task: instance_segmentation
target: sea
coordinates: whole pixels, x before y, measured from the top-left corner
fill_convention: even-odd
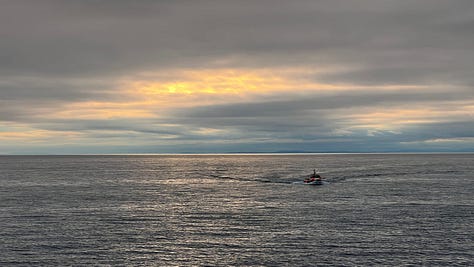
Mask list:
[[[97,155],[75,156],[0,156],[0,266],[421,266],[474,266],[474,154],[231,154],[193,155]],[[315,170],[325,178],[324,184],[319,186],[306,185],[301,182]]]

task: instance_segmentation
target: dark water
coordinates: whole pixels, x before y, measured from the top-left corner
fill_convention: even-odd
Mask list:
[[[442,155],[308,155],[106,156],[0,156],[0,265],[82,265],[229,266],[402,265],[474,265],[474,154],[446,154]],[[329,183],[322,186],[311,186],[293,183],[301,180],[317,167]]]

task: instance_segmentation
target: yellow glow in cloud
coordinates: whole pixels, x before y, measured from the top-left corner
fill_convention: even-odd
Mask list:
[[[138,92],[148,95],[179,94],[239,94],[247,92],[258,91],[276,90],[285,82],[282,78],[268,74],[264,75],[260,73],[247,71],[225,70],[218,70],[208,71],[192,71],[180,73],[180,81],[150,82],[135,82],[134,86]]]
[[[281,99],[286,96],[298,94],[302,97],[319,93],[327,94],[334,93],[341,94],[353,90],[372,91],[426,90],[426,86],[405,85],[401,86],[392,85],[371,87],[343,84],[333,84],[319,83],[309,77],[315,77],[317,73],[310,69],[300,68],[293,69],[223,69],[177,70],[169,71],[164,74],[156,73],[150,73],[124,78],[117,82],[118,86],[112,92],[114,97],[107,101],[88,101],[69,103],[56,107],[49,108],[42,116],[54,119],[74,120],[81,119],[101,120],[114,119],[150,119],[167,118],[167,113],[171,110],[207,105],[229,104],[243,102],[256,102],[273,99]],[[472,114],[472,103],[461,103],[459,111],[444,110],[426,105],[419,107],[408,105],[402,108],[393,108],[389,109],[377,107],[359,108],[352,108],[350,116],[338,111],[336,115],[340,118],[346,118],[351,121],[348,127],[359,127],[378,130],[383,129],[391,130],[396,129],[405,124],[424,123],[439,121],[442,116],[452,116]],[[216,135],[223,134],[220,129],[206,129],[189,130],[196,134],[209,135]],[[41,136],[41,132],[25,132],[17,135],[27,139],[30,134]],[[13,133],[4,133],[2,138],[12,138]]]
[[[298,94],[303,95],[316,92],[325,92],[344,91],[362,89],[367,90],[367,86],[361,87],[347,84],[341,85],[318,83],[303,77],[309,77],[317,72],[304,68],[297,68],[293,69],[214,69],[192,70],[176,70],[167,72],[167,77],[149,74],[124,79],[119,82],[120,86],[113,91],[116,101],[90,101],[71,103],[56,109],[48,115],[53,118],[76,119],[156,118],[166,113],[167,109],[185,108],[203,105],[228,104],[240,102],[259,101],[263,98],[276,97],[286,94]],[[419,87],[413,86],[377,86],[376,90],[413,89]]]
[[[199,129],[192,131],[192,133],[196,133],[202,135],[218,135],[225,134],[227,131],[221,129],[207,128],[199,128]]]
[[[68,131],[52,131],[36,129],[25,129],[23,130],[19,129],[16,131],[10,131],[0,132],[0,140],[7,142],[8,141],[17,141],[35,143],[41,143],[50,140],[56,140],[61,139],[59,140],[69,139],[69,140],[77,138],[81,136],[82,134],[78,132]]]
[[[402,142],[400,143],[406,145],[421,144],[437,144],[441,145],[452,144],[465,144],[474,143],[474,138],[472,137],[460,137],[456,138],[440,138],[417,141]]]
[[[310,82],[299,79],[292,78],[286,73],[281,71],[257,70],[246,69],[240,70],[225,69],[223,70],[180,71],[174,74],[176,80],[167,80],[163,81],[150,79],[143,81],[128,81],[127,84],[131,88],[128,92],[151,97],[155,96],[178,95],[206,95],[243,96],[247,95],[283,92],[295,92],[295,88],[299,91],[318,90],[329,90],[342,89],[342,87],[329,84],[319,84],[315,82]]]
[[[80,102],[68,104],[50,115],[55,118],[71,119],[104,119],[127,118],[151,118],[157,116],[151,112],[151,108],[147,107],[146,103],[140,102],[108,102],[89,101],[85,102]]]
[[[473,113],[474,107],[466,104],[467,103],[459,103],[459,108],[455,110],[449,110],[438,108],[433,104],[429,105],[427,104],[423,107],[412,107],[410,106],[402,108],[373,108],[361,109],[350,115],[346,115],[346,118],[348,118],[352,121],[353,127],[364,128],[370,128],[382,130],[391,130],[396,129],[403,125],[426,123],[433,123],[452,120],[453,117],[459,117],[468,116]]]
[[[116,102],[109,102],[91,101],[71,103],[57,109],[50,116],[55,118],[92,119],[137,118],[155,118],[170,108],[190,107],[204,105],[231,103],[256,100],[262,95],[288,92],[295,92],[295,88],[300,92],[317,89],[322,90],[334,89],[334,86],[296,81],[282,75],[278,75],[270,71],[244,70],[233,70],[225,69],[221,70],[177,71],[171,73],[173,79],[155,80],[151,77],[142,80],[128,79],[121,82],[121,86],[115,90]]]
[[[403,90],[423,90],[428,87],[415,85],[391,85],[371,87],[346,84],[332,84],[315,82],[314,78],[320,70],[313,70],[306,68],[296,68],[292,69],[208,69],[200,70],[176,70],[167,73],[167,77],[155,76],[151,73],[133,78],[129,78],[122,81],[122,94],[127,95],[130,100],[139,105],[144,109],[153,109],[156,115],[169,109],[186,108],[205,105],[228,104],[243,102],[250,102],[274,99],[280,99],[286,95],[298,95],[302,97],[316,93],[342,93],[353,90],[396,91]]]

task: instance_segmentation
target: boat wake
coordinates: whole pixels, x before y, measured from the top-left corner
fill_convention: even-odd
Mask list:
[[[259,178],[252,178],[240,177],[224,175],[209,174],[205,174],[201,173],[200,175],[201,175],[221,180],[228,180],[232,181],[249,182],[263,183],[280,184],[292,184],[293,181],[294,183],[294,179],[288,180],[289,179],[281,180],[278,178],[273,177],[263,178],[265,177]]]
[[[303,181],[294,181],[296,182],[292,182],[291,184],[302,185],[326,185],[331,183],[327,181],[321,181],[321,183],[319,184],[306,183]]]
[[[206,174],[202,174],[202,173],[199,175],[210,177],[221,180],[229,180],[234,181],[249,182],[277,184],[292,184],[299,185],[297,184],[306,185],[311,185],[309,184],[304,182],[305,177],[296,178],[299,181],[295,181],[295,178],[287,178],[285,179],[280,178],[276,177],[262,178],[253,178],[237,177],[224,175]],[[322,181],[322,185],[325,185],[331,183],[327,181]]]

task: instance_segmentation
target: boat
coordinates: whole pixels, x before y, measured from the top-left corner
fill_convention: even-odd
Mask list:
[[[304,184],[313,185],[322,185],[324,184],[322,180],[323,179],[318,173],[317,175],[315,170],[314,170],[312,175],[307,179],[306,178],[303,182]]]
[[[303,181],[304,184],[313,185],[323,185],[323,180],[320,178],[314,179],[316,178],[309,178],[311,179],[307,179]]]
[[[306,180],[305,179],[304,184],[311,185],[322,185],[324,184],[322,180]]]

